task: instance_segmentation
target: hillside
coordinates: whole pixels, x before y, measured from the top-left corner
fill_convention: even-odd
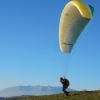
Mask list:
[[[51,95],[37,96],[32,96],[22,97],[15,99],[11,99],[14,100],[100,100],[100,90],[96,91],[84,91],[74,92],[70,92],[70,94],[67,98],[64,93],[57,94]],[[8,98],[7,100],[9,100]]]

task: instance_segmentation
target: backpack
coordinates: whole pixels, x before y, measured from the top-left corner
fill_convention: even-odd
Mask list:
[[[68,79],[64,79],[66,83],[65,88],[67,88],[70,84],[69,80]]]

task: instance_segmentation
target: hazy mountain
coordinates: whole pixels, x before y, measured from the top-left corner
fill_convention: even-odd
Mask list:
[[[62,91],[62,87],[50,86],[42,86],[39,85],[35,86],[19,86],[11,87],[4,89],[0,91],[0,97],[10,97],[15,96],[28,95],[41,95],[52,94],[61,93]],[[71,91],[75,91],[73,89],[69,89],[69,88],[66,90]]]
[[[0,97],[0,100],[2,100],[4,98]]]

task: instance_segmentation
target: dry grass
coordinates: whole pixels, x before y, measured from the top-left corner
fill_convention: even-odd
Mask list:
[[[31,96],[19,98],[15,99],[18,100],[67,100],[65,99],[70,100],[100,100],[100,90],[98,91],[82,91],[74,92],[70,92],[70,96],[68,96],[66,97],[64,93],[51,95],[37,96]]]

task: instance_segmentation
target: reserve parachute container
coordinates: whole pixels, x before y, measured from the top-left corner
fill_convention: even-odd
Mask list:
[[[72,0],[68,3],[67,3],[62,12],[59,25],[59,43],[61,51],[66,53],[70,53],[73,47],[79,36],[82,32],[85,27],[93,17],[94,8],[90,5],[86,4],[85,3],[78,0]]]

